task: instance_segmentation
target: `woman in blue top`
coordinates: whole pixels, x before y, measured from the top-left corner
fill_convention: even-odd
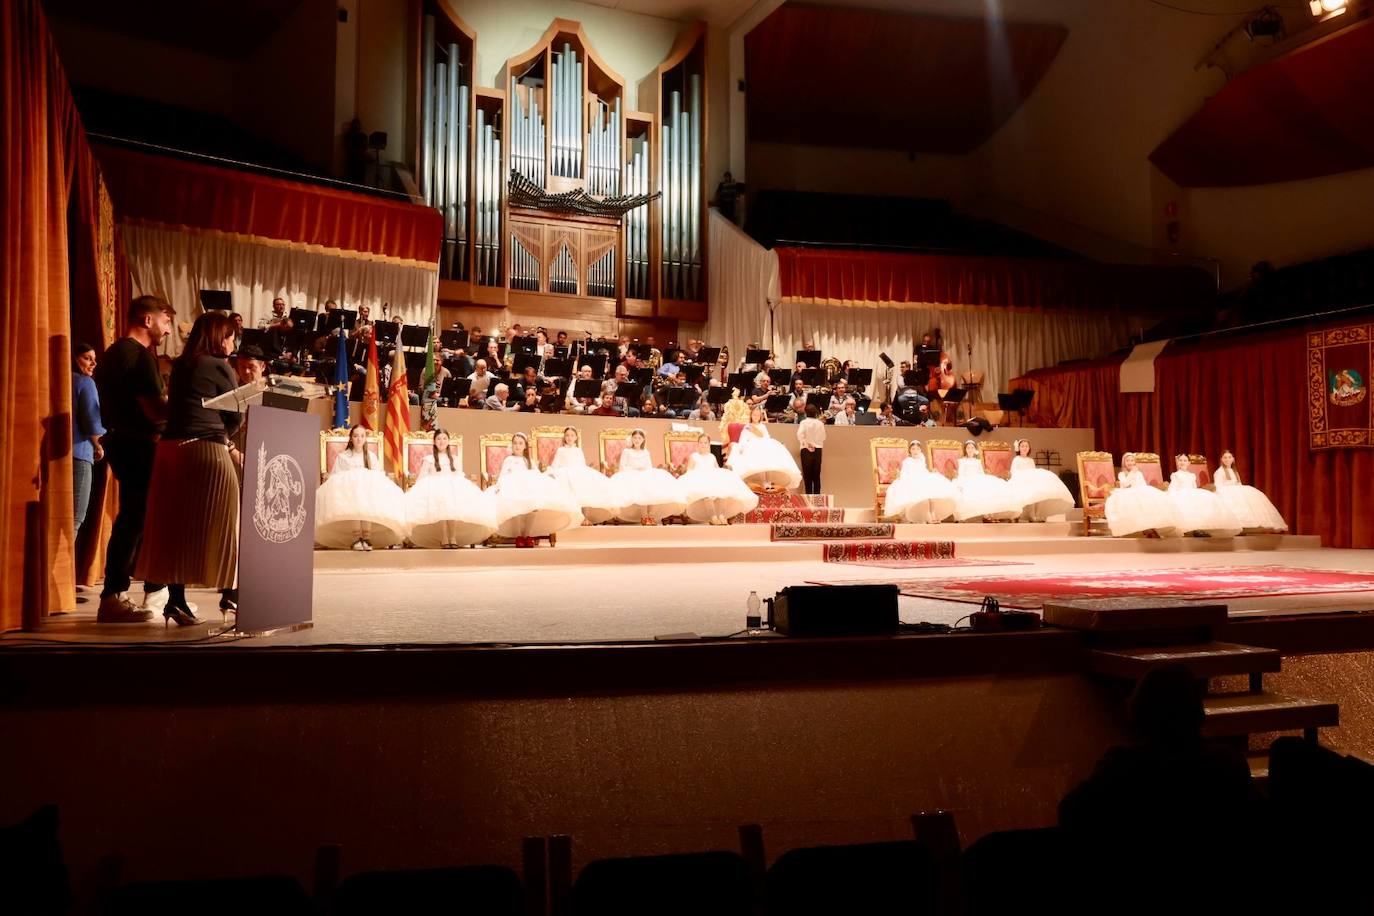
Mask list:
[[[79,532],[87,513],[93,478],[93,464],[103,459],[103,448],[99,440],[106,432],[101,422],[98,391],[92,377],[97,360],[94,348],[87,343],[78,343],[75,348],[72,395],[73,399],[73,474],[74,506],[74,539]]]

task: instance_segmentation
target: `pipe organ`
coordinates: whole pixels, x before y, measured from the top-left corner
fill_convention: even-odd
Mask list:
[[[443,213],[445,242],[440,258],[440,302],[522,308],[538,313],[705,320],[706,97],[705,27],[699,23],[682,35],[666,61],[637,84],[637,93],[602,61],[578,23],[556,19],[534,47],[506,61],[493,89],[472,82],[477,36],[440,0],[424,0],[418,23],[416,163],[420,196]]]

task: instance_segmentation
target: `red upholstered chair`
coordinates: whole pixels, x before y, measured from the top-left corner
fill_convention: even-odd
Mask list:
[[[983,469],[985,473],[1006,480],[1010,479],[1012,461],[1014,456],[1011,445],[1005,442],[985,441],[980,444],[979,451]]]
[[[1188,457],[1190,465],[1189,470],[1196,474],[1199,488],[1214,489],[1214,482],[1208,464],[1206,456],[1191,453]]]
[[[697,441],[700,433],[693,431],[671,431],[664,434],[664,445],[665,469],[675,476],[680,476],[685,473],[688,462],[697,449]]]
[[[909,440],[893,437],[875,437],[870,440],[870,457],[874,482],[875,520],[881,521],[883,514],[883,505],[888,486],[899,477],[902,464],[908,454],[910,446]]]
[[[1167,489],[1167,480],[1163,472],[1159,455],[1155,453],[1135,452],[1137,468],[1145,479],[1147,483],[1159,489]]]
[[[1105,502],[1116,484],[1116,471],[1111,453],[1095,451],[1079,452],[1077,458],[1080,494],[1083,514],[1083,536],[1090,536],[1092,521],[1105,521]]]
[[[537,426],[531,430],[529,439],[538,470],[546,471],[552,462],[557,452],[562,443],[564,427],[555,425]]]
[[[614,474],[618,469],[621,452],[626,448],[633,430],[629,428],[611,428],[598,431],[599,460],[601,471],[608,476]]]
[[[956,440],[930,440],[926,444],[929,469],[952,480],[957,477],[959,460],[963,454],[963,444]]]
[[[510,456],[513,437],[512,433],[488,433],[481,436],[479,442],[480,468],[480,485],[484,489],[492,485],[499,476],[501,467],[506,457]]]
[[[337,457],[347,446],[349,439],[349,428],[339,428],[321,432],[320,437],[320,470],[322,478],[330,472]],[[382,467],[380,452],[380,437],[376,432],[367,431],[367,448],[374,467]]]

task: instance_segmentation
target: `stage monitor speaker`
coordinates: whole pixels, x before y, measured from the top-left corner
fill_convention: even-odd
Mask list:
[[[790,636],[834,636],[895,634],[899,627],[898,604],[899,590],[897,584],[869,584],[864,585],[790,586],[777,593],[773,606],[773,622],[776,632]]]

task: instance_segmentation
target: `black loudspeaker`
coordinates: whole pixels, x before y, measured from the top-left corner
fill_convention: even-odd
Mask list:
[[[777,632],[791,636],[834,636],[895,634],[899,628],[898,605],[899,587],[895,584],[870,584],[866,585],[790,586],[777,593],[773,606],[773,624]]]

